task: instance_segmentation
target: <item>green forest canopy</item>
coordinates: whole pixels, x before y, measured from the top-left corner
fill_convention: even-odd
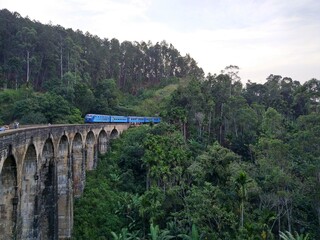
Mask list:
[[[104,39],[60,26],[44,25],[4,9],[0,11],[0,124],[8,124],[18,119],[21,123],[81,123],[85,113],[132,115],[160,115],[164,123],[157,126],[145,126],[131,129],[113,144],[108,155],[100,160],[97,171],[89,174],[84,196],[77,203],[75,213],[75,239],[156,239],[261,239],[279,239],[280,232],[288,231],[299,236],[309,234],[310,239],[320,239],[320,154],[319,150],[320,122],[319,106],[320,98],[320,80],[307,78],[303,84],[288,77],[270,74],[263,84],[248,81],[244,87],[238,75],[239,67],[230,65],[219,74],[205,76],[202,70],[190,55],[183,56],[170,44],[163,41],[159,43],[133,42]]]

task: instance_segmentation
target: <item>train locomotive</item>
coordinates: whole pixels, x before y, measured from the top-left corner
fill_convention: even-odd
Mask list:
[[[161,118],[159,117],[151,117],[131,116],[119,116],[109,115],[91,114],[87,114],[85,117],[85,123],[129,123],[134,124],[153,123],[159,123],[161,122]]]

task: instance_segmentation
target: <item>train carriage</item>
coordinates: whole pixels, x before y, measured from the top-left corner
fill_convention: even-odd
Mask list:
[[[87,114],[84,119],[85,123],[103,123],[101,122],[110,123],[127,123],[140,124],[153,122],[154,123],[159,123],[161,122],[161,118],[159,117],[151,117],[131,116],[119,116],[107,115],[91,114]]]
[[[128,117],[124,116],[111,116],[110,121],[110,122],[115,123],[127,123],[128,121]]]
[[[153,124],[154,123],[160,123],[161,122],[161,118],[159,117],[152,117]]]
[[[140,124],[145,123],[145,117],[130,116],[128,118],[128,122],[136,124]]]

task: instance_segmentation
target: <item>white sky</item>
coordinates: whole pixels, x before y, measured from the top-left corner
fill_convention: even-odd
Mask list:
[[[240,67],[240,76],[244,84],[249,79],[254,82],[265,82],[266,77],[270,74],[276,74],[289,77],[302,83],[313,78],[320,79],[320,0],[314,0],[89,0],[0,0],[0,9],[6,8],[10,11],[17,12],[23,17],[27,16],[31,19],[46,24],[60,25],[66,28],[78,29],[103,38],[134,41],[146,41],[151,40],[154,44],[163,40],[173,44],[176,49],[183,55],[189,53],[207,73],[219,73],[224,67],[232,64]]]

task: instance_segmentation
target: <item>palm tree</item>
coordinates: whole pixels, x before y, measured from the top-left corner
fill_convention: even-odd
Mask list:
[[[250,180],[248,180],[247,175],[245,172],[240,172],[238,176],[235,181],[237,185],[239,188],[239,193],[241,201],[240,205],[241,215],[240,220],[240,224],[241,228],[243,228],[244,220],[244,203],[246,196],[246,184],[250,182]]]

